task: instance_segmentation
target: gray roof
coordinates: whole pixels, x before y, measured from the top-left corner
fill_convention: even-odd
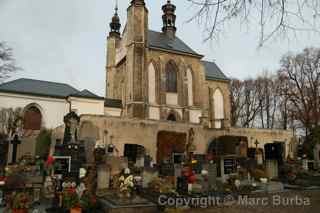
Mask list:
[[[81,97],[94,98],[94,97],[99,98],[101,97],[97,96],[89,91],[85,90],[80,92],[80,91],[69,85],[68,84],[52,82],[30,79],[22,78],[20,79],[14,80],[0,85],[0,92],[14,93],[21,94],[40,96],[58,98],[66,98],[71,95],[75,96],[76,94],[81,95]]]
[[[118,99],[105,99],[105,107],[121,108],[122,108],[122,101]]]
[[[86,89],[84,90],[83,90],[74,94],[72,94],[69,96],[78,97],[88,98],[99,99],[104,99],[104,97],[101,97],[97,95]]]
[[[149,41],[149,46],[152,48],[157,48],[172,51],[179,52],[181,53],[194,55],[198,57],[204,57],[193,50],[186,44],[180,39],[177,37],[176,37],[173,39],[163,33],[150,30],[149,29],[149,33],[148,37]]]
[[[205,69],[206,75],[206,80],[217,80],[228,81],[230,80],[221,70],[214,62],[202,61],[201,61],[203,64]]]

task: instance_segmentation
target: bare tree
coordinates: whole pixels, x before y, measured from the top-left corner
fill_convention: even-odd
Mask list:
[[[0,109],[0,133],[9,139],[15,134],[18,134],[22,132],[23,112],[22,108],[18,108],[14,109],[10,108],[4,108]]]
[[[236,21],[240,21],[240,24],[253,25],[253,30],[259,34],[259,45],[261,46],[266,42],[272,39],[276,38],[280,35],[294,35],[299,31],[308,31],[319,32],[320,6],[320,0],[188,0],[196,9],[196,13],[191,17],[189,21],[196,20],[205,27],[206,36],[206,40],[218,37],[220,32],[224,29],[225,26]],[[259,25],[259,30],[256,29],[255,25]]]
[[[259,124],[260,123],[259,127],[264,128],[271,128],[269,129],[275,128],[276,124],[276,119],[279,101],[279,87],[280,87],[279,83],[275,78],[275,77],[271,75],[267,72],[264,72],[262,76],[258,77],[256,81],[257,89],[257,93],[258,97],[257,98],[259,101],[258,106],[259,104],[259,115],[257,119]]]
[[[230,96],[231,102],[231,126],[238,126],[238,125],[240,121],[240,117],[244,109],[245,103],[244,105],[243,97],[244,89],[244,85],[243,81],[236,79],[231,79],[230,88],[231,98]]]
[[[285,55],[281,61],[281,68],[278,74],[284,78],[288,79],[287,98],[289,102],[290,106],[290,112],[294,120],[299,121],[303,126],[306,132],[307,136],[312,128],[320,124],[320,54],[320,49],[312,48],[307,48],[302,53],[295,55],[291,54]]]
[[[15,60],[13,56],[13,53],[12,48],[8,47],[5,42],[0,42],[0,83],[4,81],[6,78],[10,77],[12,73],[20,69],[16,65]]]

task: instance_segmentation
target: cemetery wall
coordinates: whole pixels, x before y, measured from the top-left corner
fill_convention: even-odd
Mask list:
[[[226,135],[243,136],[248,137],[249,145],[255,147],[255,145],[250,145],[250,139],[252,138],[259,141],[261,148],[266,143],[271,143],[275,141],[285,141],[289,144],[293,137],[292,131],[270,130],[233,128],[222,130],[204,128],[202,125],[184,123],[160,121],[142,120],[122,118],[118,118],[109,116],[99,116],[81,115],[81,123],[91,123],[91,127],[86,127],[80,128],[80,134],[86,135],[88,139],[92,132],[97,132],[98,136],[95,136],[97,143],[104,144],[108,144],[110,141],[110,136],[112,136],[112,141],[118,150],[120,155],[123,155],[125,144],[136,144],[143,145],[152,157],[156,160],[157,150],[157,136],[160,131],[164,131],[186,133],[192,128],[194,129],[195,137],[196,153],[202,154],[206,153],[209,145],[211,141],[218,137]],[[94,127],[96,130],[92,131]]]

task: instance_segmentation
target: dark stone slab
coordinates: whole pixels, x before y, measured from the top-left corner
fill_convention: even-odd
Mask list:
[[[100,201],[103,207],[105,213],[137,213],[135,212],[144,213],[154,213],[158,212],[157,207],[157,205],[141,197],[137,196],[131,199],[121,199],[116,196],[113,196],[109,195],[100,199]]]

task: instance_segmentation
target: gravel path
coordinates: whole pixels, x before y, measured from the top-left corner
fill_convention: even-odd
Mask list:
[[[251,199],[246,200],[243,196],[241,201],[233,201],[226,204],[231,206],[220,207],[201,209],[190,209],[183,212],[190,213],[195,213],[199,212],[204,213],[320,213],[320,191],[289,191],[291,192],[286,192],[275,194],[260,195],[254,198],[253,201],[260,201],[260,203],[258,204],[248,201]],[[281,204],[279,204],[279,198],[281,198]],[[246,206],[245,204],[249,204]]]

